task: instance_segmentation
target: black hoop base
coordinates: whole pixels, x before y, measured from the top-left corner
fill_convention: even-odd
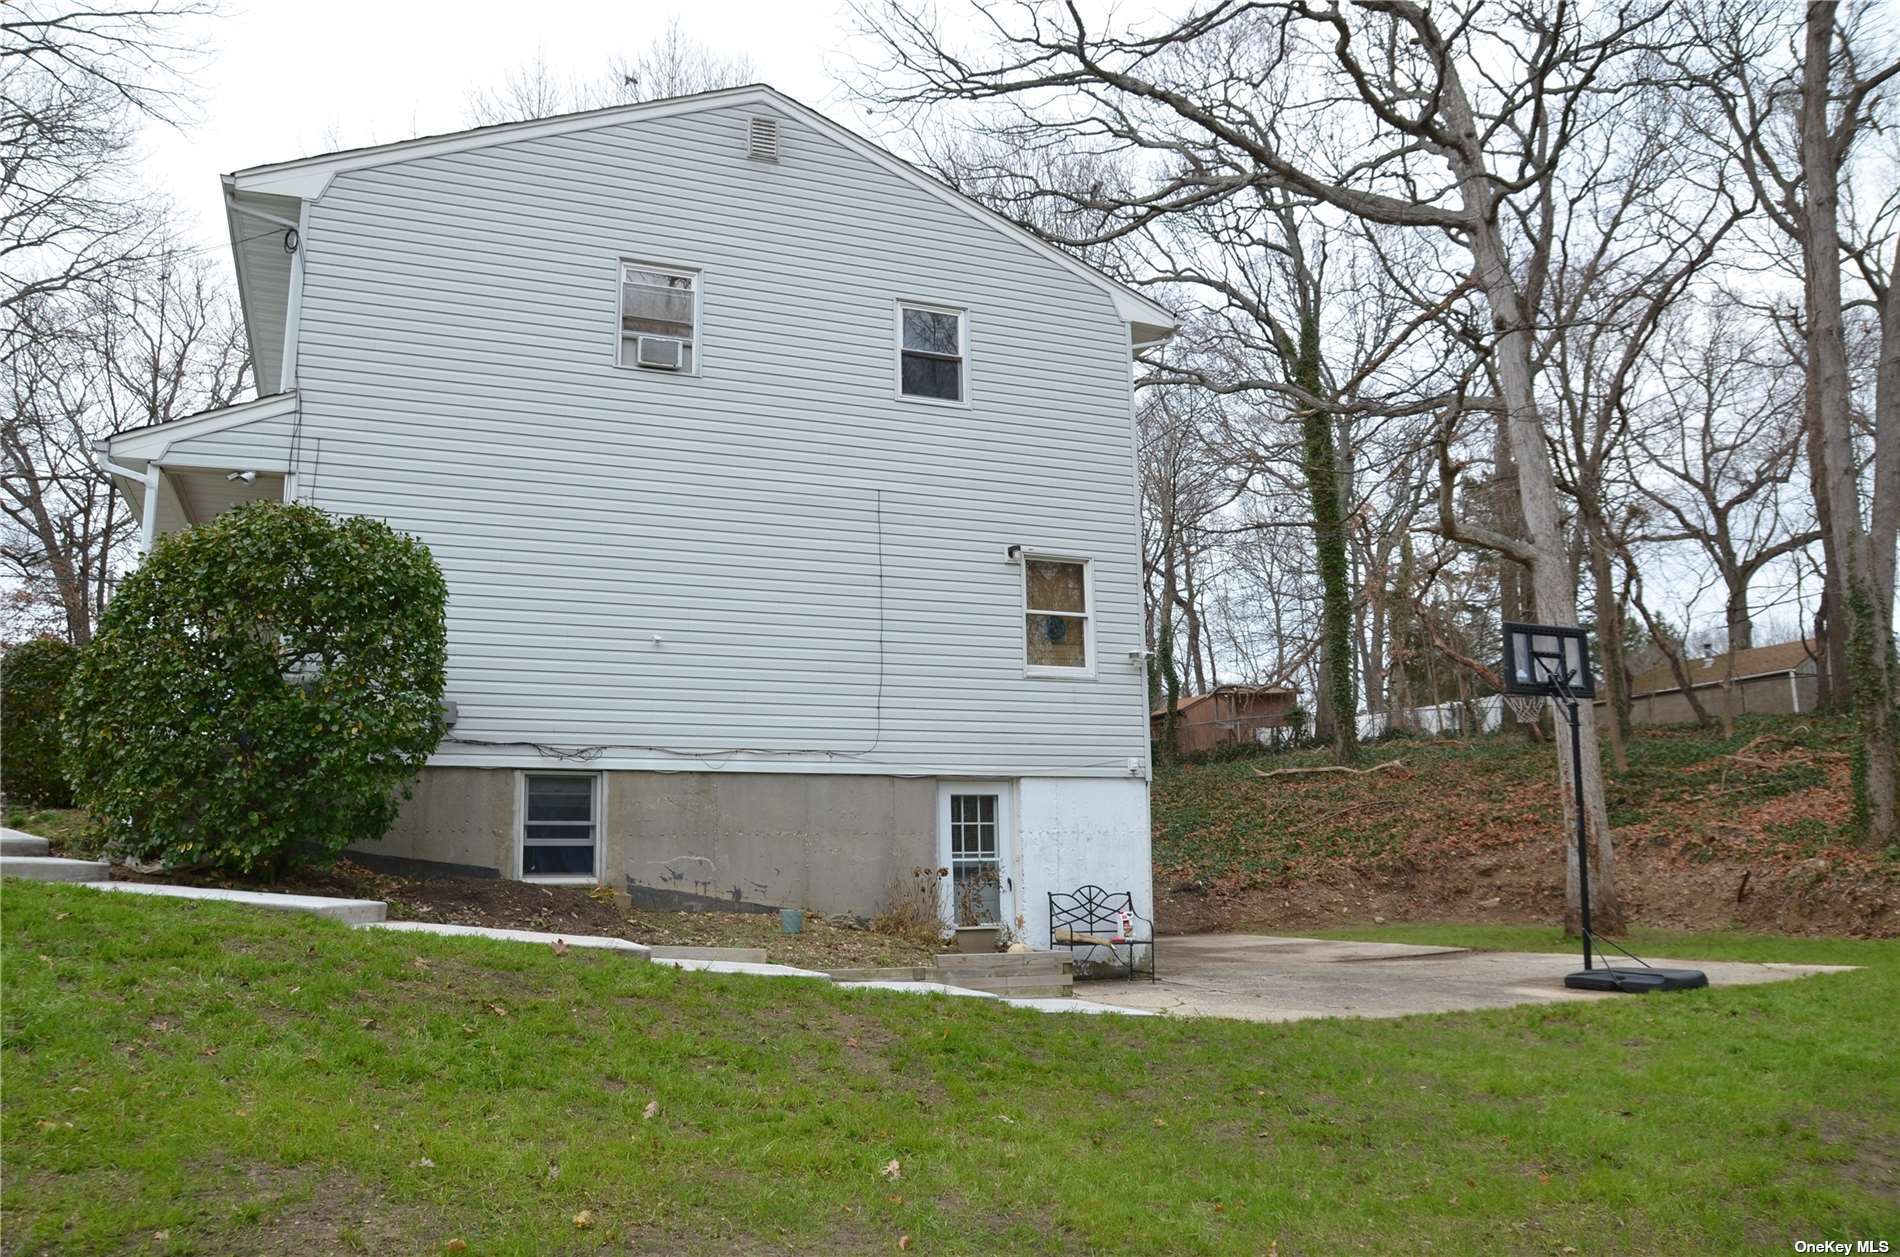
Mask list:
[[[1686,990],[1708,987],[1708,979],[1702,971],[1689,969],[1645,968],[1619,968],[1603,967],[1573,972],[1564,977],[1565,988],[1580,990],[1644,994],[1654,991]]]

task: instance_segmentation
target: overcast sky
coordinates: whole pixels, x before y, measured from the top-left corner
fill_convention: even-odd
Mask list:
[[[196,118],[182,129],[151,128],[146,135],[145,177],[175,204],[180,229],[210,256],[229,264],[219,175],[235,169],[353,146],[465,128],[470,91],[496,85],[539,55],[557,76],[588,80],[602,76],[611,57],[636,57],[677,17],[685,35],[721,58],[749,57],[759,78],[864,134],[875,130],[839,84],[853,66],[852,19],[845,0],[694,0],[689,5],[650,0],[511,0],[335,0],[316,7],[287,0],[231,0],[225,14],[202,28],[209,55],[192,78],[201,103]],[[1794,634],[1806,600],[1793,588],[1791,564],[1778,564],[1758,580],[1754,597],[1762,641]],[[1720,623],[1720,602],[1691,569],[1659,591],[1672,613],[1699,628]],[[1114,5],[1120,17],[1169,7],[1144,0]],[[1084,12],[1101,13],[1100,0],[1084,0]]]
[[[636,56],[677,16],[686,35],[724,57],[748,56],[762,80],[863,132],[833,75],[849,65],[844,51],[850,15],[841,0],[695,0],[690,4],[593,0],[333,0],[318,6],[281,0],[233,0],[225,15],[203,26],[210,56],[192,77],[201,103],[197,119],[181,130],[155,128],[148,132],[146,166],[150,183],[174,201],[183,227],[202,245],[220,246],[225,236],[219,176],[235,169],[351,146],[463,128],[470,89],[495,85],[540,52],[556,73],[590,79],[601,76],[614,55]]]

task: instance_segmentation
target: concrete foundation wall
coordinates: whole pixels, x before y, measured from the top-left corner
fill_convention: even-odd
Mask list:
[[[683,906],[786,906],[869,915],[884,905],[894,884],[909,882],[912,869],[936,860],[935,780],[851,775],[608,772],[606,881],[652,903],[676,900]]]
[[[516,822],[516,776],[513,771],[469,768],[426,768],[393,826],[381,841],[355,846],[351,851],[398,861],[422,861],[471,869],[492,870],[500,876],[513,877]]]
[[[894,889],[911,888],[915,868],[941,866],[948,858],[940,828],[940,779],[858,775],[608,771],[603,773],[600,880],[647,906],[761,911],[784,907],[869,916],[887,905]],[[1144,779],[1024,778],[1013,783],[1012,830],[1006,841],[1011,930],[1037,947],[1048,945],[1047,895],[1094,883],[1112,891],[1132,890],[1142,915],[1152,916],[1148,790]],[[441,873],[516,876],[518,773],[515,769],[427,768],[387,838],[352,850],[405,868],[435,866]]]
[[[1131,891],[1139,914],[1153,920],[1151,837],[1148,786],[1146,780],[1025,778],[1019,783],[1016,851],[1019,859],[1017,911],[1020,923],[1012,922],[1020,937],[1035,947],[1049,946],[1048,894],[1070,892],[1091,883],[1113,893]]]

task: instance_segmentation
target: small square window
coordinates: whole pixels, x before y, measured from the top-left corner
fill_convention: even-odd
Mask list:
[[[530,774],[524,777],[521,840],[521,875],[525,878],[544,877],[592,879],[597,873],[599,779],[593,774],[558,773]]]
[[[1089,667],[1088,626],[1089,621],[1087,563],[1083,561],[1024,557],[1024,604],[1027,664],[1032,671],[1048,670],[1085,672]]]
[[[621,265],[619,366],[691,374],[696,368],[697,329],[699,289],[697,273],[630,262]]]
[[[962,311],[947,308],[900,304],[898,310],[899,395],[955,402],[964,401],[965,339],[965,319]]]

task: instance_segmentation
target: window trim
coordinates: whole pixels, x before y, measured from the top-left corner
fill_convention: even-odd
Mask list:
[[[971,385],[971,360],[968,308],[936,302],[896,298],[893,309],[893,393],[901,402],[968,409],[970,405]],[[959,399],[954,400],[906,393],[903,388],[903,356],[905,352],[903,336],[903,314],[907,310],[954,315],[958,322]]]
[[[696,379],[702,371],[704,340],[703,298],[705,268],[677,263],[664,263],[623,255],[616,259],[614,274],[615,314],[613,324],[615,368],[644,376],[665,376]],[[625,272],[630,266],[679,277],[690,277],[693,281],[693,316],[692,367],[688,370],[667,370],[642,367],[624,360],[626,339],[623,333]]]
[[[1025,549],[1021,550],[1018,579],[1019,604],[1018,629],[1022,644],[1024,673],[1026,677],[1051,679],[1092,680],[1097,676],[1096,624],[1098,616],[1093,581],[1093,560],[1077,554]],[[1077,564],[1083,568],[1084,609],[1081,614],[1084,624],[1085,667],[1071,667],[1035,664],[1030,661],[1027,617],[1031,614],[1067,614],[1030,609],[1027,594],[1029,563],[1033,560]]]
[[[513,844],[513,880],[538,884],[561,885],[604,885],[605,869],[606,792],[604,773],[583,771],[528,769],[516,769],[515,814]],[[594,871],[592,875],[530,875],[525,872],[525,836],[528,784],[529,777],[582,777],[591,781],[594,836]]]

